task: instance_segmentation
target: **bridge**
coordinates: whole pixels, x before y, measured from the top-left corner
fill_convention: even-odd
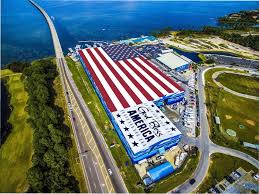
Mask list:
[[[41,13],[45,18],[49,27],[51,34],[56,57],[56,61],[59,72],[68,109],[69,115],[74,136],[76,143],[79,156],[88,190],[88,192],[95,193],[126,193],[128,192],[114,160],[106,143],[98,128],[96,123],[90,111],[84,101],[73,80],[70,72],[68,68],[56,30],[52,21],[46,12],[36,3],[32,0],[29,0]],[[111,175],[108,174],[107,169],[111,169],[112,173]]]

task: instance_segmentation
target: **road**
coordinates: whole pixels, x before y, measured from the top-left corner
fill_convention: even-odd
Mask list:
[[[259,161],[254,158],[251,156],[247,154],[237,150],[221,146],[217,145],[213,143],[211,143],[210,148],[210,152],[213,153],[222,153],[232,156],[240,158],[250,163],[259,169]]]
[[[198,69],[198,94],[199,98],[200,128],[200,136],[194,141],[199,149],[200,155],[200,159],[197,167],[194,173],[190,179],[186,180],[184,183],[168,192],[174,192],[189,193],[195,191],[204,179],[208,171],[209,165],[209,159],[211,154],[216,153],[221,153],[240,158],[248,162],[258,168],[259,168],[259,163],[256,159],[245,153],[233,149],[220,146],[215,144],[210,140],[209,135],[209,124],[207,118],[207,110],[205,102],[205,92],[204,88],[205,84],[205,80],[204,76],[205,72],[211,68],[202,67],[204,68]],[[192,178],[196,180],[192,186],[188,181]],[[217,66],[226,68],[229,66]]]
[[[52,21],[45,11],[37,4],[33,1],[29,0],[44,16],[49,26],[55,51],[57,65],[59,70],[69,112],[71,123],[75,138],[78,150],[80,161],[82,165],[89,192],[96,193],[107,193],[109,192],[124,193],[128,192],[114,160],[106,143],[98,128],[94,119],[77,88],[71,76],[71,74],[67,66],[60,43],[56,30]],[[108,175],[107,169],[112,169],[112,176]],[[87,139],[88,135],[91,138]]]
[[[222,88],[226,91],[235,95],[241,97],[254,100],[259,100],[259,97],[258,96],[254,96],[250,95],[237,92],[230,89],[225,86],[216,80],[216,79],[220,74],[225,73],[229,73],[239,75],[246,75],[243,73],[237,73],[229,71],[219,71],[215,72],[212,76],[213,81],[221,88]]]

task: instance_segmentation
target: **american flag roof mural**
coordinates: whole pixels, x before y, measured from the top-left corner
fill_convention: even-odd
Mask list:
[[[170,78],[163,73],[144,57],[139,54],[132,48],[126,45],[121,44],[117,45],[112,45],[104,47],[89,48],[78,51],[80,56],[83,61],[85,66],[91,75],[107,106],[111,112],[117,111],[150,101],[157,100],[164,96],[183,91],[181,87]]]
[[[103,50],[110,56],[112,60],[116,61],[128,59],[139,57],[140,57],[140,54],[134,49],[124,44],[120,44],[118,45],[111,45],[103,47]]]

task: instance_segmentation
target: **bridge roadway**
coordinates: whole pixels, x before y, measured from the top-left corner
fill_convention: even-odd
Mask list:
[[[83,170],[88,189],[88,192],[95,193],[109,193],[113,192],[120,193],[128,193],[127,189],[125,185],[109,149],[106,144],[104,139],[100,132],[92,115],[85,103],[74,82],[71,76],[71,74],[67,66],[59,40],[58,36],[53,23],[45,11],[37,4],[33,0],[29,0],[44,16],[49,26],[55,51],[57,65],[60,73],[63,89],[68,106],[69,114],[80,160]],[[112,169],[112,175],[108,175],[107,169]]]

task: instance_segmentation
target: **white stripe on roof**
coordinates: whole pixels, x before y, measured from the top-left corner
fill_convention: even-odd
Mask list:
[[[155,87],[164,95],[168,94],[168,92],[159,84],[147,73],[132,60],[130,59],[127,60],[142,74],[154,87]]]
[[[147,99],[140,91],[135,85],[124,73],[107,54],[102,48],[99,48],[99,50],[108,61],[113,67],[120,75],[122,78],[126,83],[133,91],[142,102],[146,102],[148,101]]]
[[[139,58],[136,58],[137,62],[138,61],[145,67],[153,74],[161,81],[164,83],[175,92],[179,92],[179,90],[173,85],[169,82],[163,77],[152,68]]]
[[[136,105],[135,101],[134,101],[125,89],[121,84],[119,81],[111,71],[104,61],[101,58],[92,47],[91,49],[90,49],[93,54],[101,65],[111,79],[115,85],[119,90],[123,96],[130,106],[132,106]],[[97,49],[99,49],[98,47]]]
[[[119,100],[107,82],[98,68],[94,62],[85,49],[82,50],[85,56],[89,62],[91,66],[95,72],[98,78],[105,89],[110,98],[112,102],[118,111],[119,110],[124,109],[124,108]]]
[[[119,61],[119,62],[138,82],[152,97],[154,99],[159,99],[159,96],[144,82],[130,67],[123,61]]]

